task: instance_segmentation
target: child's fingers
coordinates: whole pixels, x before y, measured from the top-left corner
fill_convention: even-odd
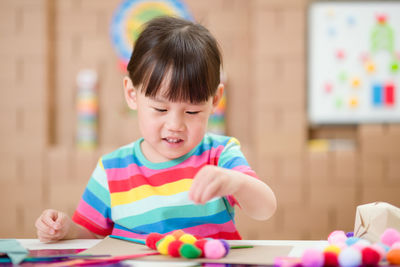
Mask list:
[[[46,231],[43,231],[39,229],[38,228],[37,233],[38,239],[42,242],[46,242],[58,240],[60,239],[59,234],[56,232],[55,232],[52,234]]]
[[[68,223],[69,217],[64,213],[60,212],[58,215],[58,216],[55,222],[54,227],[57,231],[58,230],[60,229]]]
[[[43,221],[42,218],[40,218],[36,221],[35,226],[38,231],[45,233],[54,234],[56,230]]]
[[[200,196],[200,200],[199,202],[203,204],[205,203],[214,197],[216,197],[220,186],[220,183],[216,180],[214,180],[210,182],[203,191],[201,195]]]
[[[58,212],[54,210],[45,210],[42,214],[41,219],[42,217],[42,221],[50,227],[53,227],[58,217]]]
[[[200,203],[202,193],[205,189],[206,185],[207,184],[203,182],[205,181],[199,181],[204,179],[196,178],[195,178],[193,183],[190,189],[189,196],[193,202],[194,201],[196,203]]]

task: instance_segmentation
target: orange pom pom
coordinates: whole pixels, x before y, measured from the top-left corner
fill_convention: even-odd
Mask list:
[[[400,249],[392,249],[387,253],[386,258],[389,263],[393,265],[400,265]]]
[[[176,239],[178,240],[181,236],[185,234],[185,233],[184,231],[179,229],[180,230],[176,230],[172,232],[172,234],[175,238]]]

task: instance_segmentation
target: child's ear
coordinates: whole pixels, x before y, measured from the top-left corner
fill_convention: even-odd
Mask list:
[[[217,107],[219,103],[222,98],[224,90],[224,86],[221,82],[218,86],[216,93],[213,98],[213,113]]]
[[[131,79],[128,77],[124,77],[123,82],[124,89],[124,93],[125,99],[129,107],[130,108],[134,110],[138,109],[137,108],[137,92],[135,88],[133,86]]]

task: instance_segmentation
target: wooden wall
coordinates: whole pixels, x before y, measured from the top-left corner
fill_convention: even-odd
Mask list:
[[[342,127],[311,128],[308,124],[306,114],[306,56],[307,0],[185,0],[194,17],[212,31],[221,44],[227,76],[227,120],[228,134],[239,138],[249,161],[260,177],[272,187],[278,199],[278,210],[274,217],[264,222],[253,221],[239,211],[237,223],[245,239],[325,239],[330,232],[337,229],[351,231],[354,223],[355,209],[357,205],[375,201],[386,201],[400,207],[400,126],[379,124]],[[111,17],[120,0],[0,0],[0,206],[2,217],[0,224],[0,237],[35,237],[34,221],[44,208],[57,208],[72,214],[99,156],[139,137],[135,116],[127,112],[122,93],[122,73],[118,68],[117,59],[110,43],[109,33]],[[93,68],[99,73],[99,99],[100,103],[99,146],[94,152],[76,151],[74,144],[76,120],[75,102],[76,92],[75,76],[83,68]],[[315,137],[348,138],[357,144],[352,150],[316,152],[309,149],[308,140]]]

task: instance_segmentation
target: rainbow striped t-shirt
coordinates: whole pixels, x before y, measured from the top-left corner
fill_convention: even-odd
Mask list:
[[[74,221],[96,234],[105,236],[110,234],[134,238],[145,238],[150,232],[156,232],[164,234],[179,229],[191,234],[204,237],[231,239],[241,239],[234,222],[234,206],[236,202],[233,196],[219,197],[213,199],[202,205],[197,205],[189,199],[188,193],[195,175],[204,165],[213,165],[235,170],[256,177],[255,173],[249,166],[240,149],[239,143],[235,138],[211,134],[206,134],[200,143],[188,153],[181,157],[167,162],[153,163],[147,160],[142,153],[140,146],[142,139],[120,148],[111,153],[101,157],[90,179],[73,217]]]

